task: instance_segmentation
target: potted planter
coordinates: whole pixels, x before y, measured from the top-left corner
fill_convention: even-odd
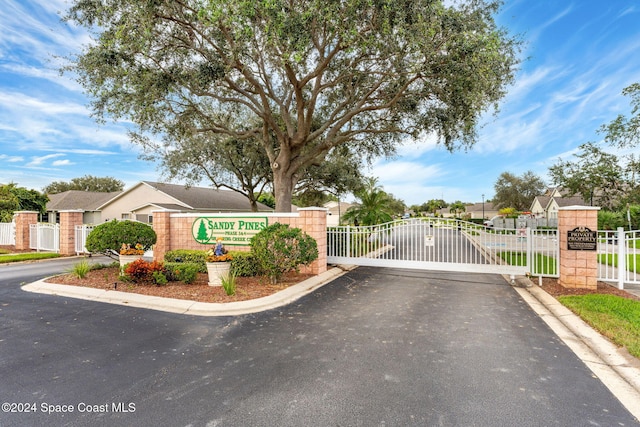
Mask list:
[[[209,279],[208,284],[210,286],[221,286],[222,282],[222,278],[229,274],[231,264],[228,262],[207,262],[206,265]]]
[[[125,265],[137,260],[138,259],[142,258],[142,254],[138,255],[124,255],[120,254],[119,257],[120,266],[123,267]]]
[[[120,250],[119,259],[121,270],[124,269],[125,265],[135,261],[138,259],[141,259],[144,254],[143,248],[141,244],[136,244],[133,248],[128,244],[123,244]]]
[[[222,238],[218,238],[216,246],[208,251],[206,254],[206,265],[209,279],[208,286],[222,286],[222,278],[229,274],[231,264],[230,262],[232,258],[227,252],[222,243]]]

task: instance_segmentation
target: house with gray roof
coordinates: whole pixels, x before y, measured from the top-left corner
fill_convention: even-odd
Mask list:
[[[83,210],[83,223],[88,224],[95,224],[101,222],[101,213],[99,209],[100,206],[122,193],[122,191],[105,193],[106,192],[94,192],[71,190],[60,193],[48,195],[49,201],[46,206],[48,222],[53,223],[59,222],[59,212],[67,210]]]
[[[101,205],[99,208],[102,213],[102,221],[130,219],[148,223],[152,221],[152,211],[167,210],[183,212],[206,212],[227,213],[250,212],[251,208],[249,200],[243,195],[234,191],[200,187],[188,187],[183,185],[162,183],[147,181],[142,181]],[[271,207],[258,203],[258,211],[273,211]]]
[[[543,195],[536,196],[532,202],[530,210],[532,215],[536,218],[544,218],[548,220],[557,220],[558,216],[558,210],[560,207],[575,206],[584,206],[588,205],[581,196],[566,196],[562,188],[548,188]]]
[[[93,193],[78,191],[73,194],[63,195],[70,192],[60,193],[60,195],[51,195],[47,210],[52,212],[56,211],[81,209],[87,213],[84,222],[88,224],[97,224],[115,219],[120,220],[129,219],[148,223],[152,222],[152,211],[166,210],[182,212],[206,212],[227,213],[250,212],[251,208],[249,201],[244,195],[230,190],[221,190],[203,187],[188,187],[183,185],[162,183],[147,181],[141,181],[132,187],[121,192],[113,193]],[[258,203],[258,211],[273,211],[271,207]]]

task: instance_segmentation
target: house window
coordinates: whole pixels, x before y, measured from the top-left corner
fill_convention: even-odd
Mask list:
[[[121,215],[121,219],[124,220],[129,220],[130,218],[130,214],[128,213],[122,213]]]

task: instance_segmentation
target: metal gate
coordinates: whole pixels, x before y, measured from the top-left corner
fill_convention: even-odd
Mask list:
[[[623,228],[619,228],[615,231],[611,230],[602,231],[598,231],[598,280],[616,283],[619,289],[624,289],[624,284],[640,284],[640,230],[625,231]]]
[[[559,247],[555,230],[532,230],[528,228],[512,229],[492,229],[477,224],[453,219],[415,218],[406,220],[400,220],[373,226],[344,226],[328,228],[328,263],[420,269],[523,275],[527,273],[534,275],[558,276]]]

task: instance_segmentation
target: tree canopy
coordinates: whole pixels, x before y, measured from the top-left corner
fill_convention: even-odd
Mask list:
[[[0,222],[11,222],[15,211],[23,210],[28,211],[35,211],[44,214],[46,210],[46,204],[49,198],[35,190],[22,187],[18,187],[14,182],[6,185],[0,185]]]
[[[526,171],[522,176],[518,176],[509,172],[503,172],[498,178],[494,185],[495,195],[492,202],[496,208],[506,208],[510,207],[520,211],[525,211],[529,209],[535,197],[543,193],[546,186],[543,180],[531,171]]]
[[[492,16],[500,9],[497,1],[471,0],[451,3],[431,0],[298,0],[206,0],[149,1],[145,0],[75,0],[66,18],[73,23],[97,31],[95,43],[88,44],[69,67],[93,99],[93,108],[98,119],[125,119],[137,125],[133,135],[159,137],[180,135],[180,139],[201,135],[220,134],[236,140],[256,140],[270,161],[277,211],[289,211],[292,194],[302,169],[324,160],[333,147],[349,143],[363,159],[392,153],[400,140],[435,134],[448,150],[474,145],[479,117],[496,106],[513,79],[520,42],[497,26]]]
[[[640,145],[640,83],[634,83],[623,90],[623,95],[630,96],[632,109],[630,118],[623,115],[619,115],[610,123],[601,127],[599,130],[605,134],[605,141],[612,145],[619,147],[632,147]]]
[[[45,194],[56,194],[71,190],[94,192],[109,192],[122,191],[124,188],[124,182],[111,177],[97,177],[90,175],[85,175],[85,176],[71,179],[71,181],[54,181],[42,189]]]
[[[569,194],[579,194],[583,199],[587,203],[609,209],[615,209],[630,202],[638,202],[639,198],[638,185],[637,181],[640,176],[640,163],[632,156],[625,159],[621,158],[614,154],[605,151],[595,143],[591,142],[580,145],[580,152],[575,154],[573,159],[567,160],[559,159],[556,164],[549,168],[549,173],[554,184],[568,190]]]

